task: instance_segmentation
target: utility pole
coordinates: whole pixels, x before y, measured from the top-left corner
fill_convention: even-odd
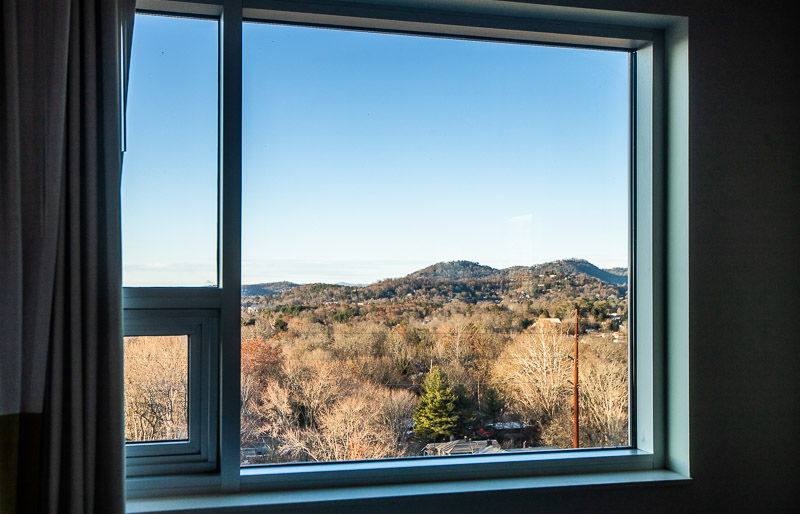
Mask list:
[[[575,309],[575,339],[574,362],[574,378],[573,382],[574,388],[574,448],[579,448],[579,411],[578,388],[578,309]]]

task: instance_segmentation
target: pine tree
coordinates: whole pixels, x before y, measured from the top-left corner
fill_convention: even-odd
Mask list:
[[[492,422],[496,422],[502,410],[503,404],[498,392],[494,389],[491,388],[486,391],[486,406],[485,410],[487,416]]]
[[[434,366],[429,373],[422,384],[421,393],[414,415],[415,431],[419,436],[434,439],[455,434],[458,420],[455,403],[455,396],[448,383],[446,374],[441,371],[438,366]]]
[[[475,404],[472,397],[464,385],[460,384],[451,388],[455,399],[454,403],[455,407],[454,413],[457,417],[457,431],[465,430],[476,421],[477,415]]]

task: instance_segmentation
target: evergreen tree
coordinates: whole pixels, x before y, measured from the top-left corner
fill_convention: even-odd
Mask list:
[[[421,393],[414,415],[415,426],[414,430],[419,436],[434,439],[455,434],[458,418],[455,403],[455,396],[448,383],[446,374],[441,371],[438,366],[434,366],[429,373],[422,384]]]
[[[288,324],[284,319],[280,318],[277,318],[273,324],[273,328],[274,327],[276,331],[281,332],[287,330],[288,326]]]
[[[466,430],[468,426],[472,425],[476,422],[477,414],[475,404],[472,397],[464,385],[459,384],[451,389],[455,399],[454,403],[455,407],[455,413],[457,417],[457,428],[460,432]]]
[[[499,395],[495,389],[490,388],[486,392],[486,415],[492,422],[496,422],[502,410],[502,401]]]

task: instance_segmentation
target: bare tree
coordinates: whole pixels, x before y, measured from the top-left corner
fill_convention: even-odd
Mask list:
[[[369,384],[362,384],[348,390],[346,394],[319,412],[314,426],[284,425],[285,429],[279,436],[281,452],[290,459],[320,461],[372,459],[401,456],[405,455],[408,447],[404,437],[407,423],[412,414],[416,400],[413,394],[402,391],[392,391],[386,388]]]
[[[570,339],[555,326],[547,322],[540,321],[536,325],[517,336],[501,355],[494,368],[494,380],[501,385],[509,401],[528,417],[530,421],[546,424],[555,418],[562,409],[570,392]]]
[[[581,349],[585,357],[582,357],[579,372],[581,415],[581,423],[585,428],[583,432],[582,445],[591,446],[619,446],[628,444],[628,392],[627,359],[618,355],[605,343],[598,343]]]
[[[188,435],[188,399],[187,395],[188,375],[188,338],[184,336],[132,336],[125,338],[124,349],[125,417],[126,439],[130,441],[175,440],[186,439]]]

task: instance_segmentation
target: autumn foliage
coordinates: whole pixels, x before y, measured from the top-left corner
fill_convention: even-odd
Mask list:
[[[342,306],[334,302],[263,310],[250,315],[254,321],[243,326],[242,361],[242,433],[243,463],[368,459],[419,455],[426,443],[453,437],[482,438],[488,434],[508,447],[572,446],[572,352],[575,331],[568,319],[536,317],[527,304],[470,304],[459,302],[437,305],[416,302]],[[581,333],[581,445],[586,446],[627,445],[627,338],[624,330]],[[283,319],[287,326],[277,330],[271,319]]]

